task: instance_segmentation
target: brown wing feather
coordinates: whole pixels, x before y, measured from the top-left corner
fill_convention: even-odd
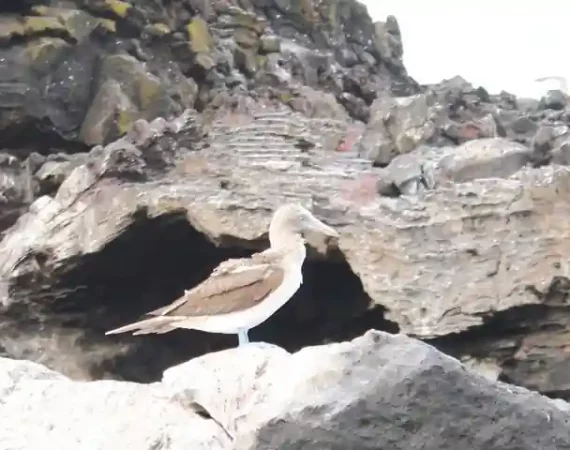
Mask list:
[[[280,254],[272,249],[268,249],[262,252],[256,253],[246,258],[233,258],[222,262],[212,271],[212,275],[219,275],[229,273],[238,268],[243,268],[249,266],[253,266],[272,263]]]
[[[222,271],[215,274],[187,292],[180,298],[169,305],[147,313],[154,316],[182,316],[186,317],[221,314],[225,314],[245,309],[261,301],[283,281],[284,273],[278,265],[264,264],[251,266],[238,272]]]

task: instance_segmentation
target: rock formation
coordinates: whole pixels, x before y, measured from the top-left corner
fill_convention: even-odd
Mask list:
[[[373,328],[426,341],[484,376],[564,399],[570,398],[570,321],[569,286],[570,110],[566,93],[552,91],[541,100],[519,99],[505,92],[494,96],[458,77],[432,86],[419,86],[404,70],[401,38],[395,17],[373,24],[364,7],[354,0],[209,2],[89,0],[67,1],[30,1],[0,8],[0,201],[0,355],[40,363],[70,379],[158,382],[165,370],[199,355],[235,346],[235,338],[190,331],[158,336],[104,336],[104,332],[169,302],[205,277],[224,258],[246,255],[267,246],[266,228],[273,209],[284,201],[297,200],[342,233],[337,249],[309,237],[310,256],[304,267],[306,281],[291,302],[249,336],[294,352],[308,346],[352,340]],[[166,414],[186,414],[165,405]]]
[[[147,385],[116,381],[75,382],[36,363],[0,359],[0,369],[8,375],[0,382],[0,442],[11,450],[59,448],[65,450],[78,448],[101,449],[135,448],[140,449],[212,449],[269,450],[285,448],[339,449],[411,449],[470,448],[474,450],[558,450],[570,447],[568,428],[570,409],[566,402],[547,398],[525,389],[491,381],[464,368],[459,362],[412,338],[371,331],[351,342],[306,348],[292,355],[278,347],[253,345],[207,355],[166,370],[160,382]]]

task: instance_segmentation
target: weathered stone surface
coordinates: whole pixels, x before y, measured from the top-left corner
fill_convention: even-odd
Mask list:
[[[527,147],[501,138],[490,139],[489,138],[469,141],[458,147],[447,152],[435,166],[431,178],[440,183],[446,181],[464,182],[484,178],[507,178],[516,173],[531,161],[531,152]]]
[[[556,321],[561,330],[567,330],[565,299],[559,306],[549,306],[561,294],[556,281],[567,276],[565,259],[568,236],[561,214],[567,210],[566,194],[570,172],[560,165],[518,169],[499,164],[497,172],[492,162],[512,157],[521,163],[527,153],[522,146],[498,140],[469,142],[465,148],[432,153],[432,174],[438,160],[457,180],[430,185],[417,176],[416,190],[398,198],[382,197],[356,186],[377,178],[390,169],[376,169],[352,151],[334,152],[328,137],[333,133],[347,133],[346,122],[320,118],[308,119],[287,111],[263,111],[236,126],[216,120],[210,132],[210,147],[185,158],[182,143],[194,134],[178,126],[138,147],[131,138],[130,142],[145,163],[139,170],[151,183],[136,184],[129,173],[131,163],[98,181],[99,172],[77,167],[53,199],[40,198],[0,244],[0,271],[11,292],[4,299],[5,313],[40,306],[37,319],[55,329],[69,321],[67,314],[50,312],[45,296],[32,279],[40,273],[62,304],[77,304],[95,282],[107,301],[90,300],[101,316],[97,322],[86,322],[74,332],[91,335],[98,350],[96,359],[87,351],[78,360],[83,373],[98,373],[100,362],[126,354],[131,359],[143,341],[126,337],[112,342],[102,336],[103,330],[135,318],[124,301],[137,295],[139,287],[125,285],[128,293],[116,298],[110,284],[96,280],[75,281],[74,271],[83,271],[81,259],[100,256],[103,265],[105,249],[121,235],[153,221],[185,220],[211,242],[224,248],[240,241],[245,248],[260,248],[272,210],[285,200],[301,201],[341,232],[340,248],[351,269],[361,280],[365,293],[354,289],[336,297],[339,314],[324,321],[347,330],[359,330],[360,317],[385,317],[406,333],[428,339],[484,328],[487,321],[525,306],[557,311]],[[177,292],[192,285],[187,275],[172,275],[172,285],[158,289],[171,294],[150,295],[136,307],[139,313],[175,298]],[[155,148],[163,148],[165,142],[178,142],[172,158],[153,172],[148,167]],[[318,316],[318,289],[308,287],[299,294]],[[4,348],[19,348],[10,342],[21,342],[24,331],[15,328],[1,337]],[[556,347],[544,347],[531,361],[547,361],[557,352]],[[55,352],[49,351],[50,364],[65,371],[67,363]],[[500,367],[518,352],[517,344],[497,360]],[[299,135],[307,136],[314,147],[307,151],[297,144]],[[564,388],[566,377],[544,383],[549,389]],[[291,314],[301,318],[301,300],[292,303]],[[313,241],[313,249],[322,255],[332,251]],[[198,344],[188,347],[188,352],[202,352]],[[154,284],[162,276],[157,273],[147,281]],[[174,168],[165,179],[160,173],[169,167]],[[533,316],[538,331],[543,319]],[[298,345],[281,335],[285,345]],[[25,346],[14,355],[29,354]],[[156,338],[153,345],[161,346],[167,343]],[[198,279],[208,273],[195,269]],[[216,343],[215,336],[200,341]]]
[[[549,90],[546,96],[540,100],[545,109],[561,110],[565,108],[567,101],[567,95],[563,92],[559,90]]]
[[[395,17],[373,25],[363,6],[351,0],[316,2],[293,1],[187,2],[119,2],[47,0],[33,9],[30,1],[0,18],[0,143],[5,154],[1,168],[3,204],[0,229],[7,234],[0,244],[1,354],[41,361],[75,379],[108,377],[155,381],[167,365],[235,343],[233,339],[191,332],[150,338],[104,337],[103,332],[169,301],[202,279],[222,258],[245,255],[266,245],[266,226],[273,208],[285,200],[300,201],[342,231],[341,248],[326,248],[322,242],[311,242],[305,282],[295,299],[273,320],[251,334],[294,350],[306,345],[356,336],[371,327],[404,332],[426,339],[485,373],[558,396],[569,397],[567,280],[568,150],[570,115],[559,94],[545,100],[519,99],[505,91],[495,96],[459,77],[421,88],[408,76],[402,63],[402,41]]]
[[[36,188],[35,182],[28,164],[20,162],[17,158],[12,155],[0,152],[0,230],[4,230],[13,224],[18,217],[27,209],[27,205],[33,199]]]
[[[39,195],[52,194],[56,192],[59,187],[71,173],[74,168],[87,162],[87,155],[83,154],[78,154],[70,156],[63,154],[58,154],[56,155],[50,155],[37,171],[34,171],[34,178],[38,179],[39,189]]]
[[[376,100],[371,106],[370,117],[367,122],[368,126],[365,132],[359,141],[358,146],[358,151],[361,156],[368,159],[381,166],[387,165],[391,160],[395,151],[395,146],[387,128],[387,124],[390,117],[391,111],[393,105],[391,99],[382,98]]]
[[[378,166],[387,166],[393,158],[400,154],[412,151],[424,144],[437,147],[445,147],[459,145],[472,140],[499,137],[508,138],[533,149],[532,162],[536,166],[548,163],[552,156],[552,151],[568,139],[568,118],[562,109],[551,109],[546,103],[516,98],[506,93],[496,96],[491,96],[482,88],[475,88],[462,78],[456,77],[436,85],[425,87],[424,92],[411,97],[407,96],[402,98],[384,97],[375,99],[371,106],[367,129],[358,144],[359,154],[369,159]]]
[[[567,429],[570,414],[567,404],[558,405],[549,399],[506,385],[497,385],[467,371],[455,361],[420,343],[405,337],[370,332],[352,342],[305,349],[287,359],[277,354],[270,363],[264,364],[265,373],[256,380],[255,386],[260,395],[247,406],[250,412],[241,426],[247,430],[236,440],[240,448],[265,449],[306,446],[335,449],[352,448],[372,449],[383,448],[405,449],[416,448],[432,449],[469,447],[475,449],[534,448],[559,449],[570,445]],[[214,386],[226,384],[213,378],[209,390],[214,392]],[[220,360],[218,366],[228,364]],[[190,362],[186,370],[194,368]]]
[[[419,145],[428,141],[435,132],[435,127],[434,122],[436,112],[431,108],[433,100],[430,96],[421,94],[417,96],[399,101],[396,107],[396,110],[391,113],[387,121],[387,129],[392,138],[397,154],[407,153],[414,149]]]
[[[0,428],[0,440],[4,448],[18,450],[47,449],[57,441],[57,447],[66,450],[79,447],[96,449],[119,448],[154,449],[158,448],[181,449],[229,449],[229,437],[212,421],[200,416],[194,408],[160,388],[110,380],[91,383],[77,383],[36,363],[0,358],[0,412],[3,418]],[[28,434],[25,430],[35,430]]]
[[[494,382],[472,372],[458,362],[428,345],[404,336],[370,331],[353,341],[306,348],[292,355],[277,346],[258,344],[211,354],[168,369],[160,382],[144,385],[115,381],[74,382],[37,364],[0,358],[0,439],[8,449],[21,450],[49,448],[55,439],[62,450],[85,447],[96,449],[118,448],[221,449],[262,449],[295,448],[336,449],[421,448],[427,450],[468,447],[477,450],[561,450],[569,447],[570,406],[510,385]]]

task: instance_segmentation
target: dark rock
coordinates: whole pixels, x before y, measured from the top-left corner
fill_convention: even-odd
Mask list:
[[[401,193],[395,185],[391,179],[388,174],[384,175],[380,175],[377,184],[377,191],[379,195],[389,197],[398,197]]]
[[[287,93],[281,93],[280,99],[290,106],[294,110],[302,113],[308,117],[312,117],[331,118],[348,121],[349,117],[346,111],[331,93],[327,93],[304,86]]]
[[[17,158],[12,155],[5,153],[0,153],[0,232],[2,232],[14,223],[19,216],[25,211],[28,204],[33,198],[36,188],[35,182],[29,169],[26,164],[22,164]]]
[[[306,446],[338,450],[347,448],[372,449],[385,448],[402,449],[421,448],[426,450],[446,448],[470,448],[474,450],[534,449],[557,450],[570,445],[567,429],[570,413],[568,407],[527,391],[503,384],[496,384],[467,370],[454,359],[444,356],[431,347],[403,336],[392,336],[371,331],[356,340],[327,348],[309,348],[280,363],[274,362],[265,381],[257,380],[257,386],[269,385],[272,374],[279,374],[279,378],[292,380],[296,395],[279,397],[279,393],[258,400],[259,404],[272,405],[262,410],[268,412],[246,420],[248,432],[238,437],[237,444],[244,449],[269,449]]]
[[[255,53],[251,49],[247,49],[239,46],[236,46],[234,50],[234,56],[236,67],[242,71],[246,75],[252,77],[257,71],[257,65],[258,61]]]
[[[410,154],[402,154],[394,158],[391,162],[386,171],[389,175],[389,178],[400,194],[405,195],[414,195],[424,188],[424,178],[423,169],[419,159]],[[383,189],[383,195],[390,194],[389,190]]]
[[[235,5],[189,2],[183,6],[175,2],[146,2],[142,3],[83,1],[75,8],[65,4],[63,8],[54,0],[49,6],[34,10],[20,22],[15,17],[3,36],[9,44],[0,53],[5,64],[4,77],[0,66],[0,128],[5,145],[25,147],[40,137],[54,147],[77,145],[74,151],[86,151],[86,146],[107,143],[123,134],[138,117],[150,120],[159,116],[170,117],[193,105],[199,89],[194,82],[214,88],[240,89],[245,84],[230,73],[237,67],[249,80],[283,86],[297,79],[317,90],[327,90],[334,86],[334,95],[355,119],[367,120],[369,106],[378,92],[394,87],[403,92],[413,92],[418,86],[407,74],[401,60],[402,56],[401,36],[395,18],[389,17],[386,23],[373,25],[365,9],[356,3],[335,2],[308,6],[298,1],[289,4],[245,2]],[[217,66],[224,57],[230,67],[219,75]],[[212,95],[204,94],[201,101],[211,99]],[[289,25],[290,20],[296,21],[296,28]],[[289,38],[300,38],[294,44]],[[148,99],[150,90],[155,97]]]
[[[374,41],[375,49],[380,57],[385,61],[400,62],[403,56],[403,48],[401,35],[399,26],[396,17],[389,15],[385,23],[381,22],[375,22],[375,39]]]
[[[538,129],[537,123],[530,118],[526,116],[520,116],[517,114],[516,118],[510,125],[511,130],[518,135],[528,135],[532,136]]]
[[[29,169],[32,174],[36,173],[39,168],[43,165],[47,158],[45,156],[35,152],[32,152],[28,157],[26,161],[25,162]]]
[[[352,94],[348,93],[343,93],[339,98],[339,102],[346,108],[351,117],[357,120],[365,122],[369,120],[370,116],[370,112],[369,108],[364,100]]]
[[[276,346],[262,345],[212,354],[167,370],[158,386],[166,385],[175,392],[190,390],[192,399],[213,415],[223,428],[234,437],[233,445],[245,449],[309,448],[324,449],[411,449],[472,448],[476,450],[533,449],[557,450],[570,445],[567,427],[570,416],[570,407],[566,402],[553,400],[514,386],[486,379],[430,346],[405,336],[371,331],[349,342],[307,348],[291,355]],[[250,393],[248,403],[241,401],[244,391]]]
[[[83,141],[90,145],[106,143],[124,134],[137,119],[143,118],[149,120],[155,117],[169,117],[173,111],[178,109],[159,78],[149,73],[143,65],[133,57],[126,55],[114,55],[104,58],[101,62],[101,75],[98,81],[98,88],[92,104],[86,115],[80,131],[80,135]]]
[[[387,127],[393,105],[392,99],[383,98],[375,101],[372,105],[366,131],[363,135],[358,144],[358,154],[362,157],[369,159],[379,166],[385,166],[390,162],[395,152],[393,140]]]
[[[549,125],[543,125],[538,130],[532,139],[533,159],[535,165],[540,165],[548,162],[551,156],[552,149],[558,145],[565,139],[569,130],[568,126],[564,125],[555,126]]]
[[[394,102],[382,98],[375,101],[373,105],[367,132],[361,142],[361,154],[366,156],[380,166],[388,164],[394,156],[412,151],[421,144],[429,142],[436,132],[436,122],[439,112],[439,108],[434,102],[433,94],[420,94],[414,97],[398,99]],[[380,133],[383,138],[376,138]]]
[[[436,177],[442,180],[450,180],[461,182],[484,178],[507,178],[518,171],[531,161],[531,153],[528,147],[498,138],[496,139],[480,139],[468,142],[458,147],[439,161],[436,167]]]
[[[489,114],[483,117],[462,123],[457,123],[453,121],[450,121],[442,126],[441,129],[442,134],[456,144],[461,144],[470,140],[494,137],[498,136],[497,124],[492,114]]]
[[[260,42],[260,50],[265,53],[279,53],[281,48],[281,42],[278,36],[270,35],[262,36]]]
[[[39,183],[39,195],[51,195],[55,194],[60,186],[76,167],[87,162],[87,155],[83,154],[78,154],[71,158],[62,158],[58,160],[48,159],[34,174]]]
[[[541,99],[541,105],[543,108],[557,110],[563,110],[567,103],[567,96],[560,90],[549,90],[546,96]]]

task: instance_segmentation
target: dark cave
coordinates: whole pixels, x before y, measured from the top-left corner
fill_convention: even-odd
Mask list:
[[[161,335],[133,336],[129,334],[105,336],[105,331],[140,319],[146,312],[167,304],[179,297],[183,292],[206,278],[214,267],[226,258],[246,256],[269,245],[225,239],[218,247],[190,225],[184,211],[150,219],[143,214],[127,229],[100,252],[84,257],[69,269],[53,275],[55,280],[48,289],[53,293],[65,293],[49,303],[43,316],[53,317],[61,327],[82,328],[85,332],[82,343],[106,345],[114,343],[129,347],[125,354],[107,358],[101,363],[94,362],[90,370],[93,380],[106,374],[118,379],[141,382],[151,382],[159,380],[164,370],[168,367],[209,352],[237,346],[237,337],[232,335],[212,334],[191,330],[177,330]],[[351,339],[373,328],[397,333],[399,327],[384,319],[384,311],[380,308],[368,309],[372,301],[364,291],[360,280],[352,271],[339,250],[329,252],[326,258],[314,256],[310,248],[303,268],[304,283],[293,299],[266,322],[250,331],[250,340],[273,343],[293,352],[305,346]]]

